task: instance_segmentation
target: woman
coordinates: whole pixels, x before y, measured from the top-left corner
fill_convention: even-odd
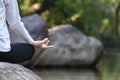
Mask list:
[[[45,40],[39,41],[34,41],[29,34],[25,28],[23,23],[22,23],[20,18],[18,5],[17,0],[0,0],[0,61],[8,62],[17,63],[23,62],[28,60],[31,59],[34,53],[34,47],[39,47],[37,48],[46,49],[54,47],[52,45],[48,46],[49,42],[48,38],[43,39]],[[28,43],[18,43],[10,44],[10,40],[8,30],[8,26],[25,40]],[[8,25],[7,24],[8,22]]]

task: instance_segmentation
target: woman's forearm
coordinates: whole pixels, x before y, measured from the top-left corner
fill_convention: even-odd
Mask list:
[[[24,28],[24,24],[21,22],[16,23],[18,24],[13,25],[11,29],[23,39],[28,43],[31,44],[33,44],[34,40],[32,38],[29,34],[25,27]]]

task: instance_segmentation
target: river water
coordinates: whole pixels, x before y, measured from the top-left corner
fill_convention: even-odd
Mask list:
[[[76,67],[72,68],[56,68],[42,69],[38,69],[34,70],[42,79],[43,80],[120,80],[120,49],[108,49],[106,50],[105,50],[103,55],[100,61],[96,66],[95,68],[79,68],[81,67],[74,68]]]

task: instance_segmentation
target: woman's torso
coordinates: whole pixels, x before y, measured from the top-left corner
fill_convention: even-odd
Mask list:
[[[1,51],[5,52],[10,50],[10,40],[8,31],[6,21],[6,12],[5,1],[8,1],[6,0],[0,0],[0,51]]]

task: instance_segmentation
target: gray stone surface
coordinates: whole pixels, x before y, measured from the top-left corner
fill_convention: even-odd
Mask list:
[[[15,64],[6,63],[2,62],[0,62],[0,80],[41,80],[41,78],[32,71],[28,69],[23,67],[23,66]]]
[[[62,25],[51,29],[49,32],[50,32],[50,36],[49,37],[51,42],[55,47],[51,49],[47,49],[42,52],[40,56],[37,57],[35,61],[32,62],[36,65],[37,65],[48,66],[46,65],[57,66],[74,66],[79,65],[84,66],[88,66],[96,64],[99,60],[101,56],[103,48],[103,46],[101,42],[97,39],[93,37],[88,37],[86,36],[81,32],[75,28],[71,25]]]

